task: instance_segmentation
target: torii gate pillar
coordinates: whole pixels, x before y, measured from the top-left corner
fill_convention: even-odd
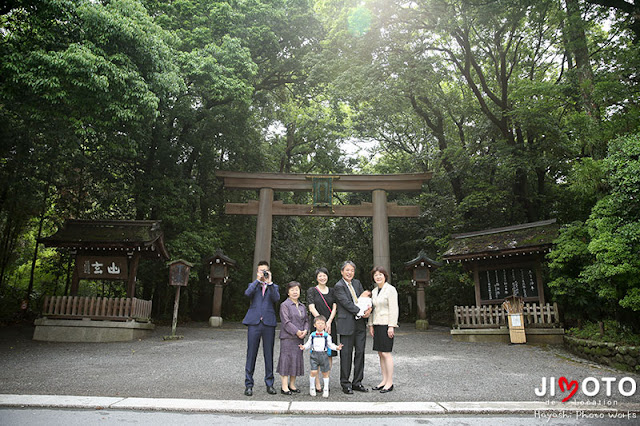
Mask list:
[[[388,273],[390,273],[390,249],[388,227],[387,196],[386,191],[377,189],[372,192],[373,216],[372,221],[373,243],[373,266],[383,266]]]
[[[270,262],[272,234],[273,200],[275,191],[271,188],[261,188],[260,191],[255,245],[253,264],[253,272],[257,271],[258,263],[263,260]]]

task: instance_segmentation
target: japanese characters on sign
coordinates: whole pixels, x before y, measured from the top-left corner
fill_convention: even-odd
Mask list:
[[[191,265],[179,261],[174,263],[170,265],[170,285],[175,286],[187,286]]]
[[[76,266],[80,279],[92,279],[115,280],[125,280],[128,278],[127,257],[105,256],[79,255],[76,259]]]
[[[531,268],[523,267],[525,268],[510,268],[480,271],[479,276],[481,300],[490,300],[503,299],[509,296],[520,296],[525,298],[538,297],[538,291],[535,271]]]

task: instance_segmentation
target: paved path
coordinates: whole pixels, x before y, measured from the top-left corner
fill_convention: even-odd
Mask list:
[[[99,410],[42,408],[38,409],[0,408],[0,424],[22,426],[76,426],[99,425],[134,425],[209,426],[213,425],[234,426],[245,426],[249,424],[258,424],[262,426],[289,426],[293,424],[309,424],[309,415],[247,414],[201,413],[169,411],[141,411],[106,409]],[[577,413],[572,416],[551,418],[529,415],[451,415],[412,415],[408,414],[398,415],[389,414],[383,417],[374,415],[325,415],[313,414],[314,424],[337,424],[341,426],[384,425],[421,426],[427,425],[434,426],[537,426],[541,424],[550,424],[556,426],[629,426],[637,423],[637,419],[613,416],[606,413],[597,416],[584,413]]]
[[[640,413],[640,388],[631,396],[622,396],[617,388],[620,380],[627,377],[624,391],[628,393],[631,380],[640,386],[640,377],[587,362],[571,355],[558,346],[511,345],[496,343],[464,343],[452,341],[447,328],[435,327],[426,332],[418,332],[409,324],[402,324],[397,334],[394,352],[396,389],[387,395],[374,392],[344,395],[339,388],[339,362],[335,364],[331,376],[331,394],[328,400],[307,395],[308,378],[299,378],[298,384],[303,393],[293,396],[269,395],[261,384],[264,371],[260,352],[255,375],[256,385],[252,399],[243,396],[246,329],[240,324],[232,323],[215,330],[202,323],[178,327],[178,333],[185,337],[181,340],[164,341],[163,336],[170,333],[169,327],[158,327],[151,337],[138,341],[118,343],[48,343],[31,341],[33,326],[0,327],[0,406],[75,407],[99,407],[235,413],[248,412],[300,414],[311,410],[337,414],[368,414],[525,413],[532,413],[536,410],[630,410]],[[568,394],[556,388],[556,395],[537,396],[535,390],[544,378],[564,376],[581,384],[587,379],[589,392],[597,381],[601,389],[595,396],[586,396],[581,388],[567,404],[560,401]],[[369,387],[377,384],[380,378],[377,354],[373,352],[368,337],[364,384]],[[606,378],[614,378],[611,395],[606,394]]]

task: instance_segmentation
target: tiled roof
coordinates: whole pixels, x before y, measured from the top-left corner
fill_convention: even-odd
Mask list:
[[[51,236],[37,240],[49,247],[64,247],[75,249],[120,250],[131,250],[144,251],[146,255],[153,253],[165,259],[169,259],[169,255],[164,245],[163,234],[160,228],[160,221],[94,220],[67,220],[61,229]]]
[[[559,226],[555,219],[529,223],[500,228],[489,229],[461,234],[453,235],[449,248],[442,258],[448,261],[468,260],[477,258],[496,257],[544,252],[548,251],[551,247],[553,240],[557,238]]]

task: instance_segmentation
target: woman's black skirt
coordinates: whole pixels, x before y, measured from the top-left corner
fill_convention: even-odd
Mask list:
[[[383,352],[392,352],[393,347],[394,339],[388,337],[388,325],[374,325],[373,348],[374,351]]]

